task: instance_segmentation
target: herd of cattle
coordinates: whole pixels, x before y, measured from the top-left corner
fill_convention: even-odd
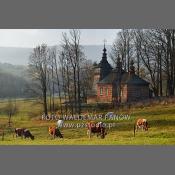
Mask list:
[[[97,138],[99,135],[102,139],[106,137],[104,136],[107,135],[106,128],[105,128],[103,123],[102,122],[98,122],[92,121],[87,123],[87,133],[90,139],[91,138],[92,134],[97,134]],[[57,123],[57,126],[50,126],[48,129],[48,134],[54,138],[56,137],[63,138],[63,134],[61,133],[59,127],[60,129],[63,124],[63,120],[59,120]],[[34,140],[35,137],[32,135],[29,129],[21,128],[17,128],[16,127],[15,132],[16,137],[29,138],[32,140]],[[144,131],[148,131],[148,123],[146,119],[137,119],[137,120],[134,126],[134,133],[140,129],[142,129]]]

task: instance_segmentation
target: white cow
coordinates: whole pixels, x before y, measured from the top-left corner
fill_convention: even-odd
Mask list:
[[[57,121],[57,126],[58,128],[62,128],[64,123],[64,121],[60,119]]]

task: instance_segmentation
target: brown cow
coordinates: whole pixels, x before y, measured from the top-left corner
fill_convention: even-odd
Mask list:
[[[148,131],[148,123],[146,119],[137,119],[136,124],[136,128],[135,126],[137,132],[139,130],[137,129],[141,129],[140,128],[145,131]]]
[[[106,137],[104,136],[108,133],[105,132],[105,128],[104,123],[100,122],[97,123],[92,121],[87,124],[87,129],[88,127],[87,133],[89,136],[89,138],[91,138],[91,134],[94,133],[94,134],[97,133],[97,137],[100,135],[102,139]]]
[[[54,126],[50,126],[48,132],[49,130],[49,135],[53,136],[54,139],[56,135],[57,138],[58,137],[63,138],[63,136],[58,128]]]

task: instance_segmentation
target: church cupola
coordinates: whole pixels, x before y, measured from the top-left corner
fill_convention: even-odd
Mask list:
[[[107,52],[106,54],[107,50],[105,46],[105,45],[104,43],[103,55],[102,53],[102,58],[99,64],[100,72],[100,80],[101,80],[105,77],[111,72],[112,68],[107,59]]]
[[[107,55],[106,51],[107,51],[105,47],[105,43],[104,45],[103,54],[102,59],[108,60],[107,59]]]

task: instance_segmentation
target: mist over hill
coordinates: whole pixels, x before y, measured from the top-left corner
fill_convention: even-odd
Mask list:
[[[27,48],[9,47],[0,47],[0,63],[8,63],[14,65],[25,65],[25,67],[28,63],[28,60],[30,55],[32,51],[32,48]],[[86,58],[90,60],[99,62],[101,60],[103,49],[103,45],[84,45],[83,47]],[[109,55],[110,50],[110,46],[108,45],[106,46],[108,55]]]
[[[0,63],[0,98],[15,98],[30,97],[30,95],[31,94],[27,93],[27,87],[29,86],[30,82],[27,71],[27,66],[21,65],[14,65],[7,63]]]
[[[27,73],[26,69],[27,71],[27,66],[23,65],[15,65],[8,63],[0,63],[0,72],[6,73],[8,74],[12,74],[14,76],[23,77],[23,78],[27,77]]]
[[[0,71],[0,98],[11,98],[28,97],[28,94],[26,92],[27,89],[26,88],[28,84],[28,82],[25,78],[13,75],[13,74]]]
[[[26,93],[27,89],[27,88],[31,83],[28,74],[27,68],[29,57],[33,49],[31,48],[25,48],[5,47],[0,47],[0,94],[0,98],[7,98],[11,97],[15,98],[22,97],[28,97],[29,94]],[[103,45],[86,45],[82,47],[86,57],[86,59],[98,62],[101,60],[103,51]],[[107,50],[108,55],[110,51],[110,46],[106,46]]]
[[[28,58],[29,58],[31,51],[32,53],[32,48],[25,48],[9,47],[0,47],[0,62],[3,63],[9,63],[15,65],[27,65],[28,63]]]

